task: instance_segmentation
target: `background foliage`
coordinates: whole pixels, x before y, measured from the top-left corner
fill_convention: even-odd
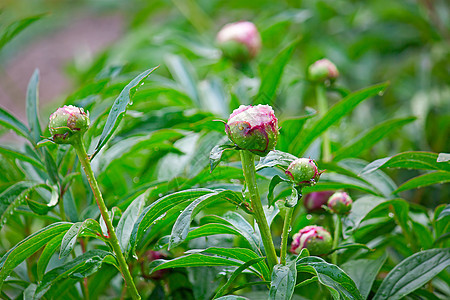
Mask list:
[[[448,138],[450,134],[449,43],[450,21],[446,1],[252,1],[97,1],[67,2],[41,1],[7,1],[1,13],[0,61],[4,66],[28,40],[44,37],[50,25],[56,29],[70,13],[98,15],[120,12],[126,27],[120,39],[82,64],[75,59],[64,68],[73,86],[57,103],[39,105],[39,81],[44,75],[37,71],[18,84],[28,87],[26,97],[14,100],[27,103],[26,122],[0,109],[1,134],[15,133],[21,139],[14,144],[4,138],[0,150],[0,240],[2,297],[14,299],[34,295],[50,299],[64,296],[74,299],[105,297],[121,298],[123,285],[114,258],[101,238],[103,225],[86,178],[71,146],[39,145],[42,136],[48,137],[48,115],[61,103],[78,105],[90,111],[91,126],[85,138],[89,154],[97,153],[91,162],[107,205],[112,211],[117,232],[142,298],[208,299],[234,292],[251,299],[293,293],[294,299],[353,298],[343,286],[350,276],[363,298],[396,299],[403,297],[433,299],[450,297],[448,266],[449,187],[450,175]],[[355,200],[352,212],[344,220],[337,275],[334,279],[327,259],[299,256],[277,274],[297,277],[298,287],[283,285],[283,277],[273,279],[261,260],[260,243],[246,211],[246,199],[242,197],[243,177],[236,151],[224,151],[221,163],[210,174],[209,155],[214,145],[226,142],[223,124],[213,120],[225,120],[231,111],[241,104],[265,103],[273,106],[282,126],[277,150],[316,159],[320,168],[327,171],[316,186],[304,189],[304,195],[313,191],[346,189]],[[213,39],[223,24],[243,19],[253,21],[260,31],[264,47],[256,60],[241,66],[222,58]],[[342,76],[327,91],[330,109],[326,116],[318,116],[313,85],[305,78],[308,65],[325,56],[337,65]],[[283,174],[271,166],[290,160],[281,153],[272,152],[258,164],[258,181],[265,203],[271,177]],[[293,233],[311,223],[333,228],[330,214],[310,215],[299,203],[294,212]],[[330,132],[333,162],[321,162],[320,136],[326,129]],[[279,246],[283,221],[276,210],[271,212],[274,243]],[[139,74],[160,65],[147,79],[130,84],[132,99],[122,90]],[[273,193],[276,200],[290,195],[290,187],[279,185]],[[125,114],[114,113],[114,101],[123,94],[120,110]],[[152,259],[155,251],[161,250],[167,262]],[[107,128],[114,130],[112,136],[102,132]]]

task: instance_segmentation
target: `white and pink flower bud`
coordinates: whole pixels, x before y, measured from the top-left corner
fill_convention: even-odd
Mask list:
[[[60,144],[71,144],[75,138],[83,135],[87,130],[90,124],[89,116],[88,113],[84,112],[83,108],[75,107],[77,106],[68,105],[57,109],[55,112],[50,115],[49,126],[49,130],[52,137],[53,142]]]
[[[349,213],[352,207],[353,202],[350,196],[345,192],[335,192],[329,199],[327,204],[329,208],[332,212],[340,215],[344,215]]]
[[[268,105],[247,106],[241,105],[238,109],[234,110],[225,126],[225,130],[228,136],[233,143],[240,148],[251,152],[260,156],[264,156],[268,154],[268,152],[274,149],[278,139],[278,121],[274,114],[273,109]]]
[[[320,226],[313,225],[311,226],[306,226],[293,236],[293,240],[292,242],[290,251],[295,254],[299,254],[302,248],[306,248],[311,255],[322,255],[326,254],[330,252],[332,248],[332,238],[329,232]]]
[[[300,186],[307,186],[314,185],[318,180],[320,176],[321,172],[319,172],[318,168],[314,160],[307,158],[298,158],[292,162],[284,173],[297,185]]]
[[[244,21],[226,24],[218,33],[216,39],[219,46],[223,52],[224,56],[236,61],[245,61],[255,57],[259,52],[261,48],[261,37],[256,27],[252,22]]]
[[[332,82],[339,76],[339,72],[335,64],[333,64],[330,60],[326,59],[322,59],[320,60],[319,60],[314,63],[309,67],[308,72],[310,80],[318,82],[323,82],[327,80],[331,81]]]

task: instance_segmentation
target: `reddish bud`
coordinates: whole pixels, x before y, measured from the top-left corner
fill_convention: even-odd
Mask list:
[[[53,141],[58,144],[71,144],[76,137],[81,136],[86,132],[90,124],[89,115],[81,108],[70,105],[59,108],[54,112],[50,115],[49,130]]]
[[[228,120],[225,130],[230,140],[242,149],[247,150],[257,155],[264,156],[268,154],[268,152],[274,149],[278,138],[278,121],[274,114],[273,109],[268,105],[247,106],[241,105],[239,108],[233,111]]]
[[[290,251],[295,254],[299,254],[302,248],[307,248],[311,255],[322,255],[326,254],[330,252],[332,248],[332,238],[329,232],[320,226],[313,225],[311,226],[306,226],[293,236],[293,240],[292,242]]]
[[[217,42],[224,55],[229,58],[236,61],[244,61],[255,57],[261,49],[261,37],[256,27],[252,22],[244,21],[227,24],[217,33]]]
[[[317,182],[319,178],[321,173],[318,169],[314,161],[314,160],[306,158],[298,158],[292,162],[284,173],[297,185],[300,186],[308,186],[313,185]]]
[[[341,215],[344,215],[349,213],[352,207],[353,202],[350,196],[345,192],[336,192],[329,198],[328,202],[328,206],[330,210],[334,213]]]
[[[306,208],[307,212],[314,212],[323,211],[322,205],[327,205],[328,199],[329,199],[331,195],[333,195],[334,191],[320,191],[318,192],[314,192],[307,194],[304,198],[304,207]]]
[[[337,68],[332,62],[327,59],[322,59],[317,61],[310,66],[308,70],[309,78],[313,81],[322,82],[326,80],[333,81],[339,76],[339,72]]]

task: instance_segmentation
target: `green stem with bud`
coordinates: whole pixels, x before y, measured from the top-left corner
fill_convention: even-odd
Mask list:
[[[286,263],[287,245],[288,237],[290,229],[291,221],[293,213],[293,207],[288,207],[286,209],[283,228],[282,235],[281,245],[280,256],[280,264],[285,265]]]
[[[337,248],[339,244],[339,240],[342,228],[342,225],[341,216],[336,214],[334,217],[335,217],[335,228],[334,233],[333,244],[332,248],[333,250]],[[331,255],[332,263],[336,265],[337,265],[338,255],[337,251],[334,251]]]
[[[278,259],[276,254],[275,249],[270,230],[264,211],[260,198],[256,182],[256,171],[254,163],[254,156],[251,152],[244,150],[240,150],[243,171],[246,183],[249,191],[253,212],[261,234],[262,240],[266,254],[269,265],[269,269],[272,270],[275,265],[278,264]]]
[[[105,204],[94,174],[92,170],[89,157],[87,154],[81,137],[72,143],[72,144],[79,158],[81,164],[86,175],[103,218],[107,227],[109,236],[108,239],[112,247],[118,261],[122,275],[124,279],[132,299],[141,299],[129,270],[127,263],[123,254],[117,237],[115,233],[114,228],[109,215],[108,210]]]
[[[328,110],[328,105],[326,95],[326,89],[324,85],[325,84],[319,83],[316,86],[316,95],[319,112],[319,114],[322,118],[327,112]],[[322,134],[323,143],[323,147],[322,149],[323,153],[322,157],[325,162],[330,162],[331,160],[331,149],[330,144],[329,133],[330,132],[326,131]]]

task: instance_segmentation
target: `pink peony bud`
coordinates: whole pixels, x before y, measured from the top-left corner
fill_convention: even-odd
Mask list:
[[[340,215],[344,215],[349,213],[352,207],[353,202],[350,196],[345,192],[336,192],[329,198],[328,202],[328,206],[332,212],[333,212]]]
[[[70,105],[59,108],[54,112],[50,115],[49,130],[51,135],[54,142],[58,144],[71,144],[74,140],[76,138],[83,135],[87,130],[90,124],[89,115],[81,108]]]
[[[311,226],[306,226],[293,236],[293,240],[292,242],[290,251],[295,254],[299,254],[302,248],[307,248],[311,255],[322,255],[326,254],[330,252],[332,248],[332,238],[329,232],[320,226],[313,225]]]
[[[322,205],[327,205],[328,199],[329,199],[331,195],[333,195],[334,191],[320,191],[318,192],[314,192],[307,194],[304,198],[304,206],[309,213],[312,212],[316,212],[323,211]]]
[[[240,148],[261,156],[265,156],[269,151],[273,150],[277,142],[278,136],[278,121],[274,114],[273,109],[268,105],[247,106],[241,105],[238,109],[234,110],[225,126],[225,130],[229,138]]]
[[[301,186],[309,186],[315,184],[319,178],[321,173],[318,169],[314,161],[314,160],[306,158],[298,158],[292,162],[289,166],[285,173],[296,185]]]
[[[339,75],[338,69],[337,68],[332,62],[327,59],[322,59],[317,61],[310,66],[308,70],[310,80],[320,82],[322,82],[326,80],[334,81]]]
[[[244,21],[227,24],[219,31],[216,38],[219,46],[222,50],[224,56],[237,61],[244,61],[255,57],[259,52],[261,48],[261,37],[256,27],[252,22]]]

